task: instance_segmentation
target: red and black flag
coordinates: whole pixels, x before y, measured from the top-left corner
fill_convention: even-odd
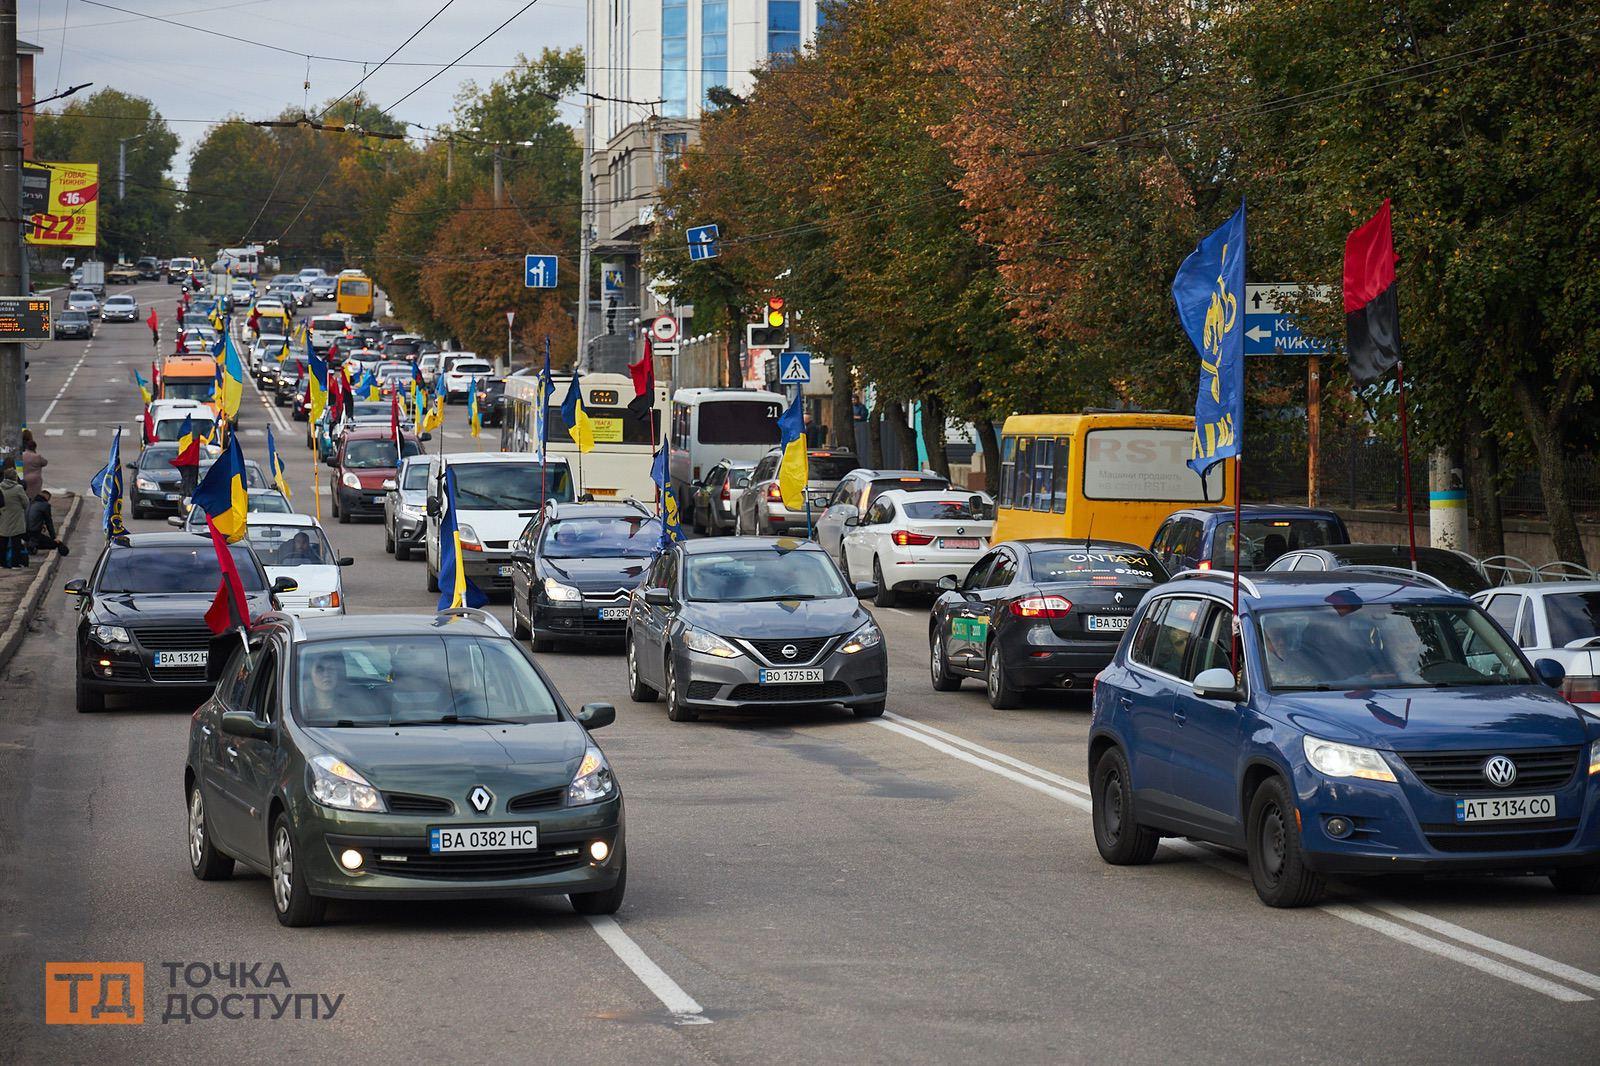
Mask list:
[[[1395,288],[1397,258],[1394,251],[1390,201],[1386,198],[1377,215],[1347,235],[1343,281],[1343,296],[1347,327],[1347,350],[1352,377],[1358,385],[1367,385],[1382,378],[1401,358],[1397,300]]]
[[[250,622],[249,609],[241,579],[226,539],[208,515],[207,528],[217,555],[221,577],[213,603],[204,616],[208,627],[214,635],[221,635],[232,630],[248,630]]]
[[[654,404],[655,394],[654,357],[652,339],[647,331],[644,336],[644,349],[640,362],[627,364],[635,390],[635,396],[627,406],[635,418],[646,418]]]

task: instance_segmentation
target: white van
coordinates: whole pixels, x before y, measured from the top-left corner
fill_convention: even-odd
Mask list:
[[[320,353],[324,352],[334,343],[339,340],[352,325],[354,320],[349,314],[331,313],[314,316],[309,323],[309,338],[313,349]]]
[[[512,546],[542,503],[552,500],[569,503],[575,499],[574,479],[566,458],[552,456],[542,465],[534,455],[524,452],[465,452],[429,456],[424,540],[428,591],[439,592],[440,530],[445,511],[446,472],[454,471],[457,527],[461,537],[466,574],[482,592],[509,591],[512,586]]]
[[[712,466],[723,459],[758,461],[779,441],[778,419],[787,404],[784,396],[776,392],[735,388],[685,388],[675,391],[671,406],[669,471],[680,506],[691,499],[690,485],[702,479]]]

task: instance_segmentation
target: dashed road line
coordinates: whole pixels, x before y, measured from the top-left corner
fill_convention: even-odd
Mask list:
[[[711,1024],[712,1020],[704,1015],[704,1008],[646,954],[612,917],[601,915],[589,915],[586,920],[605,943],[659,1001],[672,1013],[675,1023],[681,1025]]]
[[[81,356],[69,372],[58,392],[36,423],[41,424],[47,422],[50,416],[72,382],[76,374],[87,358],[93,346],[93,341],[87,343]]]

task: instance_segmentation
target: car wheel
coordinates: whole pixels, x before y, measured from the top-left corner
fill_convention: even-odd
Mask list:
[[[335,508],[340,524],[350,524],[351,518],[348,509],[338,509],[337,504],[338,494],[336,490],[333,495],[335,502]]]
[[[1011,682],[1007,674],[1003,659],[992,641],[988,646],[986,657],[986,691],[991,706],[997,709],[1009,709],[1017,707],[1021,700],[1022,690]]]
[[[513,589],[512,608],[513,634],[514,638],[525,640],[532,638],[532,629],[524,619],[519,608],[519,601]]]
[[[1600,865],[1559,870],[1550,874],[1550,882],[1559,893],[1575,895],[1591,895],[1600,894]]]
[[[76,680],[75,694],[76,710],[81,713],[96,713],[105,711],[105,695],[100,692],[90,689],[81,677]]]
[[[440,590],[438,575],[429,567],[426,574],[426,587],[428,592],[434,593],[438,593]]]
[[[408,561],[411,556],[411,547],[403,541],[397,540],[394,551],[395,557],[398,561]]]
[[[839,565],[842,577],[843,577],[847,586],[853,587],[853,580],[851,576],[848,558],[848,554],[841,544],[840,553],[840,560]]]
[[[1120,748],[1113,747],[1104,753],[1095,765],[1092,774],[1092,820],[1096,846],[1103,860],[1110,865],[1142,865],[1151,861],[1159,845],[1161,835],[1140,825],[1135,818],[1132,787],[1126,758]]]
[[[683,705],[676,677],[676,670],[670,649],[666,658],[665,675],[665,698],[667,706],[667,717],[673,722],[694,722],[698,717],[698,713]]]
[[[625,894],[627,873],[626,860],[626,848],[616,857],[620,868],[618,880],[612,888],[596,892],[568,894],[569,901],[576,912],[587,915],[608,915],[616,913],[620,908]]]
[[[198,879],[205,881],[223,880],[233,876],[234,860],[216,849],[213,843],[206,818],[200,786],[197,781],[191,784],[188,808],[189,856],[192,873]]]
[[[304,927],[321,924],[327,900],[311,895],[301,875],[304,871],[297,866],[293,835],[287,815],[281,812],[273,823],[270,852],[271,869],[270,874],[275,912],[280,924],[289,927]]]
[[[884,714],[886,707],[886,700],[881,699],[871,702],[853,705],[851,709],[856,717],[863,718],[878,718]]]
[[[550,652],[556,650],[556,642],[554,638],[540,635],[536,630],[531,633],[530,645],[531,649],[536,652]]]
[[[636,644],[630,632],[626,640],[626,654],[627,674],[630,698],[635,702],[654,702],[658,697],[658,691],[643,681],[639,673]]]
[[[333,488],[330,492],[330,508],[332,516],[336,518],[339,516],[338,497],[337,488]]]
[[[1307,866],[1302,849],[1294,804],[1282,778],[1274,776],[1263,782],[1251,799],[1247,827],[1247,857],[1252,880],[1261,901],[1269,906],[1285,908],[1305,906],[1315,901],[1323,892],[1323,879]]]
[[[945,692],[959,690],[962,678],[949,672],[945,655],[944,640],[938,631],[935,629],[930,632],[930,670],[932,686],[936,691]]]
[[[895,607],[897,600],[897,596],[894,590],[885,582],[881,567],[880,560],[875,556],[873,560],[872,574],[878,590],[873,602],[877,607],[889,608]]]
[[[386,554],[394,554],[396,547],[396,542],[392,533],[387,523],[385,525],[385,550]]]

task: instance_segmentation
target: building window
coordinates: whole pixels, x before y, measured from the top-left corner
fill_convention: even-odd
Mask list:
[[[686,117],[688,113],[688,0],[662,0],[662,84],[663,114],[670,117]]]
[[[767,42],[769,59],[799,50],[801,42],[800,0],[768,0],[768,27]]]
[[[706,92],[713,87],[728,85],[728,0],[701,0],[701,34],[702,106],[704,106]]]
[[[657,184],[665,186],[668,182],[687,145],[687,132],[675,132],[663,134],[660,140],[660,148],[657,158]]]
[[[820,31],[829,26],[832,21],[829,9],[834,0],[817,0],[816,7],[816,28]]]

